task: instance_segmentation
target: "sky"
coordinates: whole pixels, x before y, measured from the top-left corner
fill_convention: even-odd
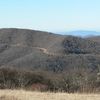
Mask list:
[[[100,31],[100,0],[0,0],[0,28],[23,28],[39,30],[45,31],[56,32],[61,32],[77,30],[89,30]]]

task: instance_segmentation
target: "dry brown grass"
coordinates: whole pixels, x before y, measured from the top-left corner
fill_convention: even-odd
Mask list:
[[[74,94],[60,93],[52,93],[46,92],[48,93],[35,92],[20,90],[0,90],[0,100],[100,100],[100,95],[98,94],[77,94],[79,93]]]

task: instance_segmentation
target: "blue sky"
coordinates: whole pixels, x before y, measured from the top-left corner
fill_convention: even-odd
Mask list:
[[[0,0],[0,28],[8,28],[12,27],[21,28],[27,28],[31,29],[48,31],[55,32],[79,30],[91,30],[100,31],[100,0]]]

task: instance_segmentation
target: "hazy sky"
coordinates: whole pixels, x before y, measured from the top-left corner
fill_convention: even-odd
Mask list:
[[[27,28],[35,29],[37,30],[54,31],[61,31],[80,30],[93,30],[100,31],[100,0],[0,0],[0,28],[7,27]]]

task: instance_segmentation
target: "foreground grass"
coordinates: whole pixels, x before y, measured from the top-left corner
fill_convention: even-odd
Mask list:
[[[48,93],[35,92],[20,90],[0,90],[0,100],[100,100],[100,95],[98,94],[79,94],[77,93],[78,94],[74,94],[60,93],[52,93],[46,92]]]

